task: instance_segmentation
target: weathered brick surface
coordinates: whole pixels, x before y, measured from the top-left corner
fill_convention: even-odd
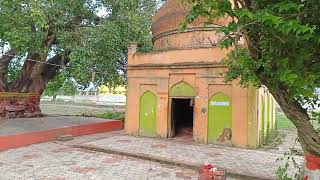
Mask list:
[[[258,150],[251,150],[220,146],[206,145],[201,145],[192,143],[180,142],[169,140],[138,137],[119,135],[114,135],[114,136],[82,144],[82,145],[90,147],[95,147],[108,150],[108,149],[140,155],[152,156],[156,159],[163,159],[172,160],[183,163],[188,164],[198,165],[211,163],[218,166],[225,168],[230,172],[238,174],[270,179],[276,179],[275,171],[282,162],[276,162],[277,158],[282,157],[282,153],[275,153]],[[304,158],[297,156],[295,158],[298,163],[302,164]],[[289,167],[289,174],[293,175],[294,169]],[[177,176],[183,176],[180,172]]]

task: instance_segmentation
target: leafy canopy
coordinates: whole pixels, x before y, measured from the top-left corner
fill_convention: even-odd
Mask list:
[[[88,87],[93,78],[95,85],[105,84],[112,86],[121,85],[125,84],[125,76],[126,72],[125,67],[127,63],[127,47],[129,43],[133,41],[138,42],[142,45],[141,51],[146,51],[150,50],[152,46],[150,34],[151,19],[157,7],[157,0],[130,0],[126,1],[112,0],[83,0],[79,1],[61,0],[0,0],[0,45],[5,49],[13,49],[15,53],[18,57],[10,62],[9,71],[9,81],[13,81],[19,74],[26,59],[26,55],[34,53],[41,54],[44,60],[58,54],[66,54],[63,52],[68,52],[65,58],[67,68],[62,68],[64,72],[69,78],[73,78],[76,82],[84,87]],[[100,11],[105,16],[98,16]]]
[[[221,41],[220,46],[224,48],[233,48],[225,62],[230,67],[225,79],[230,80],[234,80],[240,78],[243,85],[247,85],[252,84],[258,87],[265,84],[271,91],[280,90],[284,90],[289,94],[292,99],[297,99],[302,104],[308,103],[310,110],[315,109],[319,104],[319,96],[315,93],[320,84],[320,19],[318,18],[320,14],[320,1],[316,0],[252,0],[237,0],[233,1],[225,0],[185,0],[193,6],[187,18],[187,22],[191,22],[201,15],[205,17],[211,22],[218,18],[229,18],[230,20],[227,26],[222,26],[219,31],[225,33],[225,38]],[[240,39],[244,39],[246,43],[244,47],[238,43]]]
[[[77,46],[71,55],[72,59],[71,64],[77,68],[71,70],[71,75],[77,79],[77,82],[81,82],[80,84],[88,85],[90,83],[93,72],[95,75],[95,83],[98,85],[105,84],[109,86],[116,86],[125,84],[125,79],[126,71],[125,67],[127,63],[127,47],[129,43],[135,41],[142,45],[141,51],[147,51],[151,50],[152,46],[150,31],[151,23],[151,19],[156,9],[156,1],[148,0],[133,0],[125,1],[111,0],[109,1],[103,1],[103,5],[108,13],[106,18],[101,21],[98,26],[85,28],[84,31],[86,38],[81,46]]]

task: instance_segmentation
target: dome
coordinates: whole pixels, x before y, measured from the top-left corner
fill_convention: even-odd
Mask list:
[[[207,46],[217,39],[217,35],[212,31],[216,28],[229,22],[228,19],[222,19],[216,21],[210,25],[204,25],[206,21],[204,18],[199,18],[192,23],[188,25],[185,32],[179,32],[179,28],[181,24],[185,19],[188,13],[189,9],[186,4],[182,4],[180,0],[167,0],[164,4],[158,11],[153,18],[152,23],[152,31],[154,46],[155,50],[168,49],[190,48]]]

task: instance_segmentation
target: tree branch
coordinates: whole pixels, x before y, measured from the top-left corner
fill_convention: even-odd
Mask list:
[[[65,52],[63,55],[59,54],[58,54],[51,58],[46,62],[49,64],[46,64],[43,66],[41,74],[43,78],[46,82],[49,82],[56,74],[59,69],[61,69],[62,64],[63,65],[67,65],[68,64],[70,60],[68,57],[70,53],[71,52]]]

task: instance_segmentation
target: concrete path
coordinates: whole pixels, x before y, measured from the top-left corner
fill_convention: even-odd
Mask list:
[[[18,134],[26,133],[30,132],[47,130],[52,129],[62,128],[66,127],[82,125],[90,124],[107,122],[111,120],[96,118],[87,117],[71,116],[48,116],[50,117],[34,118],[24,118],[16,119],[0,120],[0,136],[4,136]]]
[[[172,164],[183,165],[186,167],[196,167],[205,164],[211,163],[226,169],[229,173],[238,174],[251,177],[255,177],[265,179],[276,179],[275,171],[281,163],[276,160],[283,155],[282,154],[262,151],[258,150],[249,150],[230,147],[218,146],[202,145],[191,143],[178,142],[170,140],[138,137],[127,136],[122,134],[118,134],[105,138],[85,143],[78,144],[78,146],[87,149],[91,149],[103,152],[119,154],[162,162]],[[294,157],[298,163],[302,165],[303,158],[299,156]],[[289,174],[294,175],[294,169],[289,167]]]
[[[266,150],[266,151],[275,153],[279,153],[283,154],[290,151],[290,149],[294,149],[297,153],[303,153],[303,152],[302,148],[300,144],[297,140],[298,135],[297,134],[297,130],[288,130],[280,129],[279,132],[280,134],[284,134],[285,138],[284,136],[283,142],[276,147],[275,148],[267,149]]]

